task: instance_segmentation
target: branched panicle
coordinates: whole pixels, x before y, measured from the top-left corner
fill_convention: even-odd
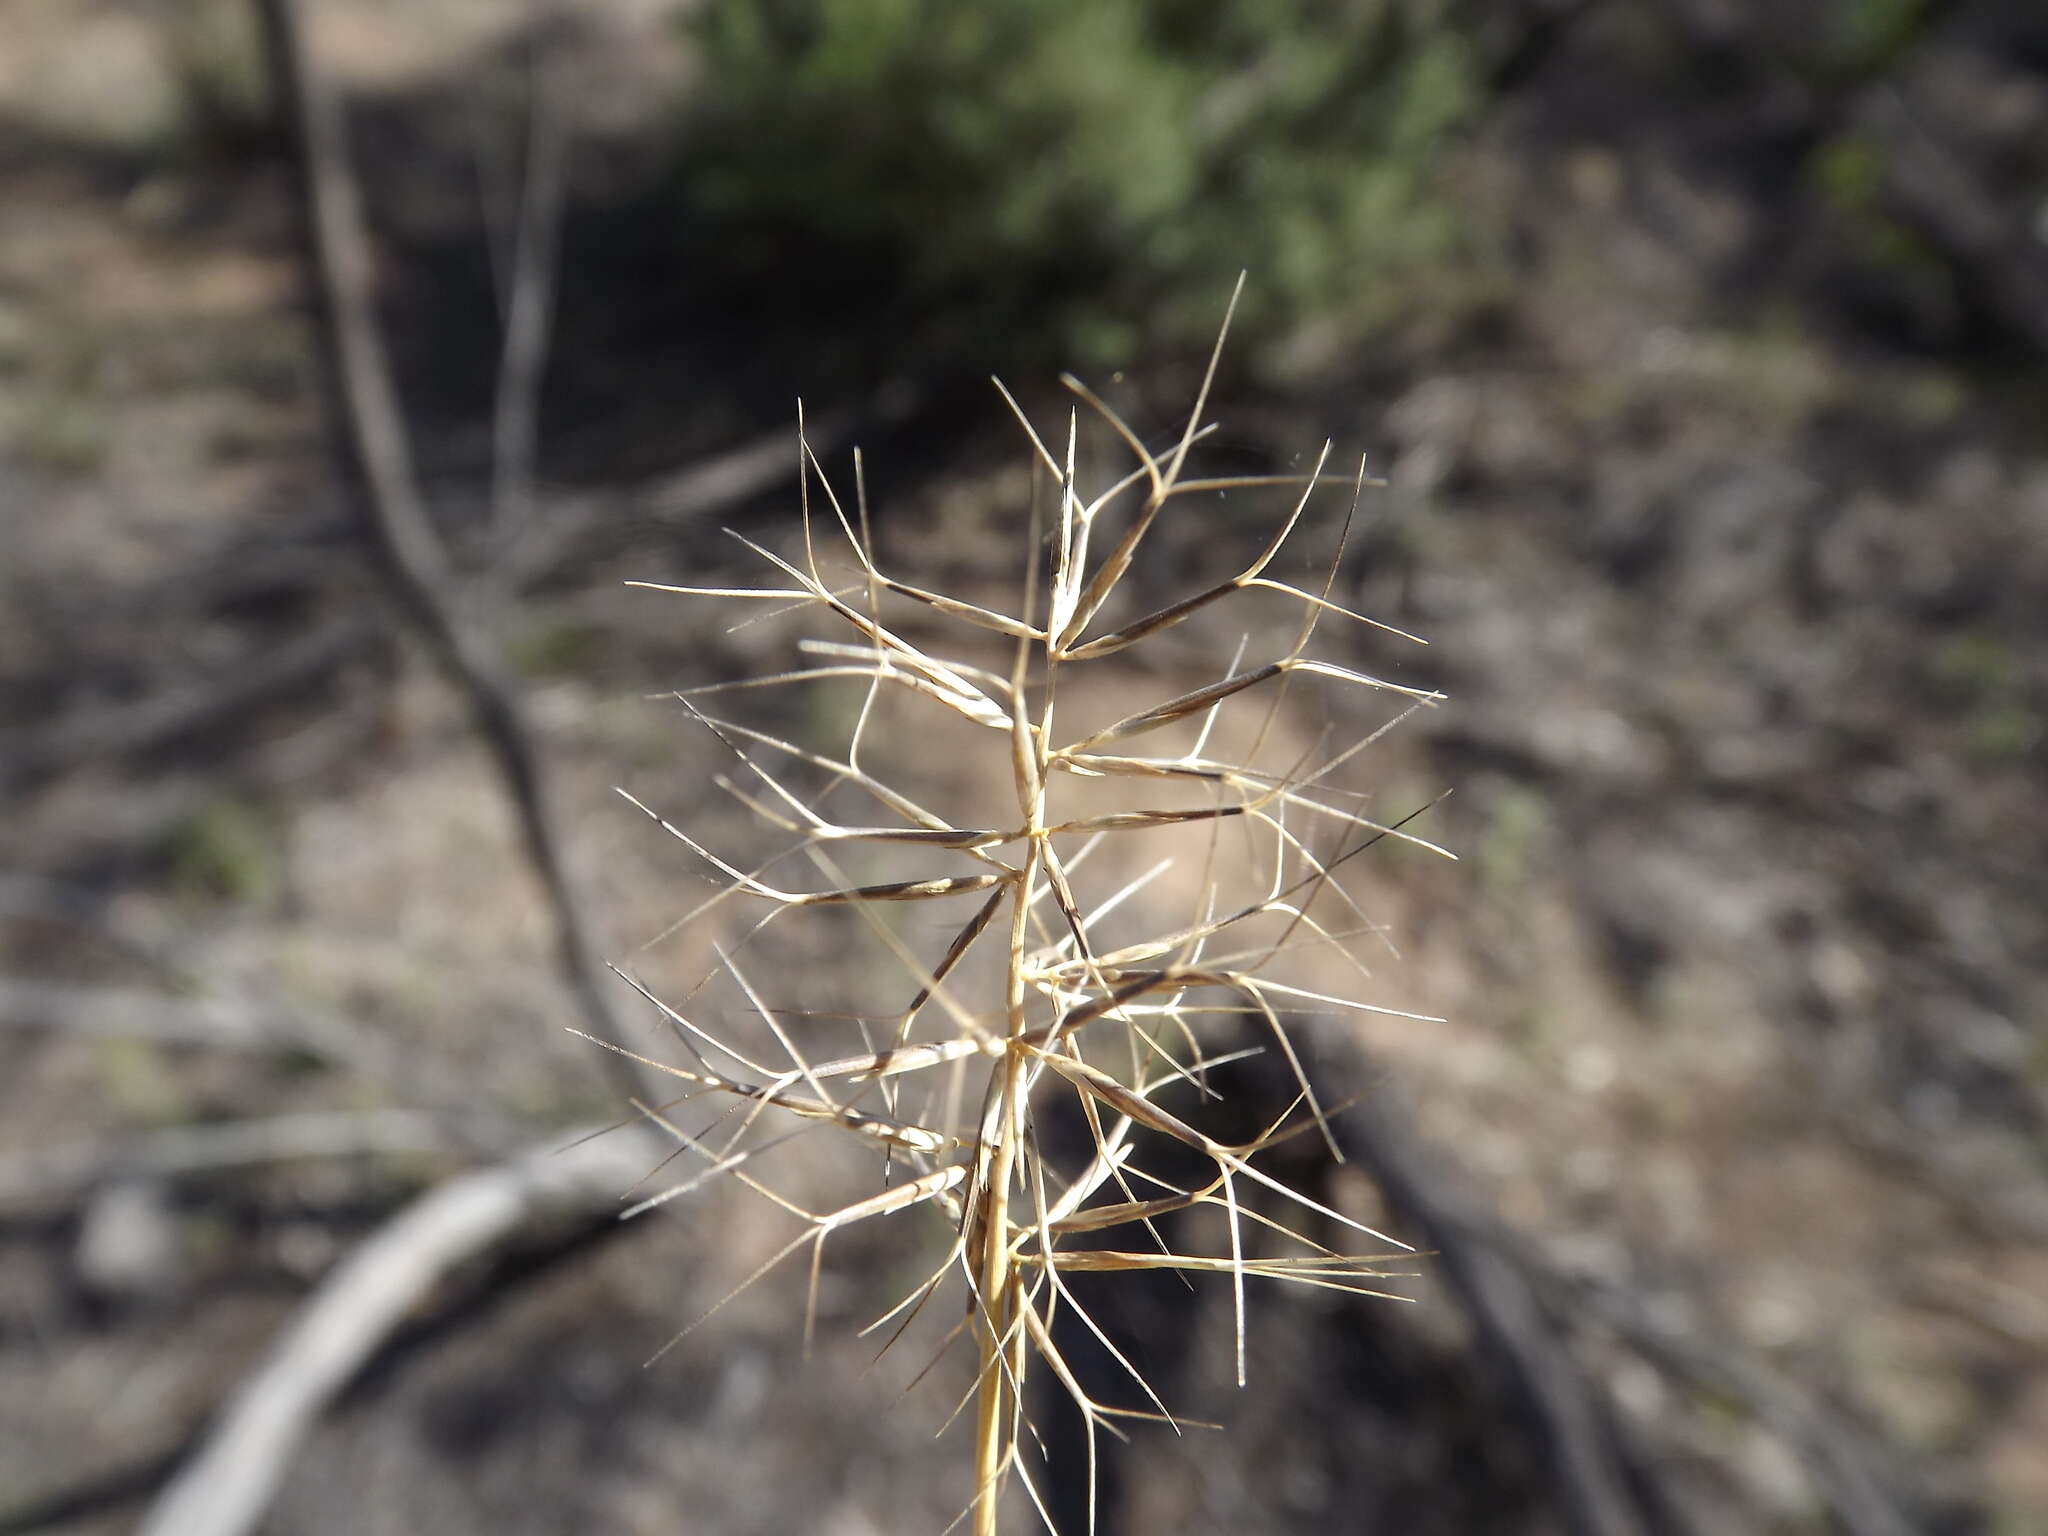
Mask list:
[[[1339,503],[1345,529],[1366,478],[1326,476],[1327,446],[1306,475],[1203,479],[1190,474],[1215,358],[1182,433],[1157,452],[1081,383],[1058,453],[1003,391],[1028,437],[1043,490],[1021,535],[1028,572],[1014,612],[930,590],[878,561],[861,480],[850,512],[799,432],[804,491],[801,547],[787,558],[749,543],[770,572],[761,588],[650,588],[815,612],[829,632],[804,643],[785,670],[677,695],[728,761],[718,785],[793,846],[751,870],[632,800],[723,884],[711,902],[743,936],[719,951],[718,970],[766,1033],[752,1049],[699,1006],[706,984],[669,1001],[632,982],[663,1017],[686,1059],[665,1063],[606,1041],[719,1111],[706,1128],[685,1129],[666,1104],[635,1107],[674,1136],[688,1172],[631,1207],[643,1212],[722,1174],[741,1180],[796,1218],[797,1233],[746,1284],[809,1245],[813,1294],[825,1238],[859,1222],[942,1217],[953,1234],[941,1264],[874,1325],[898,1329],[950,1286],[966,1312],[952,1339],[974,1340],[972,1528],[992,1536],[1004,1488],[1019,1485],[1042,1512],[1025,1416],[1027,1380],[1048,1370],[1084,1417],[1093,1487],[1096,1432],[1139,1418],[1179,1426],[1168,1407],[1077,1301],[1069,1275],[1166,1269],[1217,1276],[1233,1290],[1238,1381],[1244,1381],[1248,1281],[1273,1280],[1379,1296],[1406,1245],[1292,1188],[1261,1166],[1262,1151],[1307,1130],[1338,1144],[1293,1038],[1309,1017],[1398,1013],[1353,995],[1367,974],[1350,946],[1374,927],[1340,884],[1340,866],[1384,837],[1438,850],[1400,825],[1370,821],[1336,777],[1392,719],[1354,739],[1302,747],[1286,726],[1289,688],[1384,698],[1394,719],[1440,696],[1310,654],[1320,625],[1359,625],[1412,642],[1331,599],[1343,538],[1315,590],[1269,576],[1319,498]],[[836,1016],[780,1009],[748,973],[744,943],[780,921],[858,923],[895,997],[860,1019],[860,1051],[836,1055],[819,1045]],[[1220,658],[1211,679],[1142,703],[1139,648],[1251,590],[1280,594],[1298,614],[1279,655]],[[1242,508],[1259,491],[1276,500],[1270,532],[1251,561],[1164,602],[1146,590],[1146,555],[1178,516]],[[777,1191],[757,1158],[797,1133],[836,1132],[874,1178],[871,1193],[824,1212]],[[714,713],[732,688],[832,690],[852,717],[842,746],[828,750]],[[1250,1142],[1227,1143],[1200,1129],[1205,1104],[1228,1091],[1234,1064],[1267,1051],[1296,1087]],[[982,744],[983,767],[915,777],[913,712]],[[1098,1402],[1065,1352],[1084,1333],[1128,1384],[1123,1403]],[[1077,471],[1083,412],[1132,463],[1095,489]],[[938,802],[966,772],[1006,809],[957,823]],[[1191,1188],[1152,1170],[1187,1165],[1190,1153],[1211,1175]],[[1054,1115],[1073,1131],[1040,1135]],[[1210,1221],[1169,1220],[1203,1207]]]

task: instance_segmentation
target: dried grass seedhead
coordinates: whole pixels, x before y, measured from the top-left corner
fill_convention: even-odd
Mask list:
[[[669,1105],[636,1105],[694,1160],[687,1177],[631,1207],[636,1215],[722,1174],[743,1181],[797,1219],[797,1234],[746,1283],[809,1246],[813,1291],[824,1240],[836,1230],[917,1210],[942,1212],[953,1234],[942,1264],[873,1326],[896,1329],[957,1278],[966,1313],[952,1335],[976,1341],[973,1529],[993,1534],[1002,1490],[1014,1479],[1045,1512],[1026,1456],[1025,1385],[1043,1366],[1085,1416],[1093,1488],[1095,1433],[1129,1417],[1176,1423],[1167,1406],[1075,1300],[1071,1274],[1166,1269],[1219,1276],[1234,1292],[1238,1380],[1244,1381],[1246,1282],[1261,1278],[1377,1296],[1403,1245],[1268,1174],[1259,1154],[1308,1129],[1337,1144],[1289,1033],[1308,1016],[1399,1012],[1308,981],[1336,957],[1363,983],[1350,943],[1371,927],[1338,878],[1342,865],[1383,837],[1434,846],[1368,817],[1337,777],[1389,723],[1440,696],[1312,656],[1322,623],[1379,626],[1331,599],[1343,538],[1316,591],[1269,575],[1319,495],[1354,510],[1365,476],[1327,477],[1328,447],[1306,475],[1202,479],[1188,473],[1216,363],[1213,356],[1184,432],[1158,454],[1079,381],[1060,452],[1003,392],[1029,438],[1053,512],[1032,517],[1022,601],[1013,613],[930,590],[880,568],[862,493],[848,510],[799,433],[805,485],[801,548],[791,558],[748,544],[776,574],[764,588],[640,587],[820,612],[835,631],[791,670],[676,695],[729,757],[721,785],[814,866],[806,877],[730,862],[638,800],[626,797],[723,879],[706,907],[739,905],[746,938],[816,908],[862,923],[893,969],[900,1002],[862,1021],[862,1050],[826,1059],[813,1018],[788,1017],[757,995],[738,944],[719,967],[772,1035],[774,1064],[753,1059],[733,1032],[627,978],[671,1026],[684,1060],[629,1056],[726,1109],[707,1129],[685,1130]],[[1270,660],[1232,659],[1219,678],[1085,728],[1066,725],[1092,671],[1117,668],[1123,690],[1144,678],[1127,653],[1252,589],[1278,594],[1299,612],[1291,644]],[[1106,627],[1105,613],[1127,611],[1149,536],[1193,498],[1228,491],[1273,494],[1275,528],[1256,556],[1224,580]],[[898,781],[902,732],[880,748],[877,722],[891,706],[914,709],[980,740],[1004,810],[991,825],[961,825],[927,803],[929,786]],[[796,1130],[835,1129],[873,1169],[873,1193],[821,1213],[775,1190],[754,1159]],[[712,712],[733,688],[854,690],[860,701],[842,754]],[[1198,1127],[1236,1061],[1265,1050],[1285,1061],[1297,1094],[1251,1141],[1226,1144]],[[1303,751],[1278,724],[1286,691],[1305,682],[1390,703],[1363,738]],[[1198,874],[1193,905],[1135,937],[1130,917],[1175,859]],[[1083,409],[1130,455],[1129,471],[1087,490],[1076,469]],[[1129,1379],[1128,1403],[1097,1402],[1063,1352],[1086,1334]],[[1217,1252],[1190,1252],[1170,1217],[1203,1206],[1221,1213]],[[1156,1172],[1161,1148],[1210,1172],[1193,1186]],[[980,644],[981,665],[924,636],[949,627]],[[902,909],[946,916],[937,942]],[[1368,1253],[1328,1247],[1346,1232]]]

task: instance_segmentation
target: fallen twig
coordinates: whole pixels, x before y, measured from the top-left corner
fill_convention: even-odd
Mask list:
[[[243,658],[228,675],[170,689],[133,703],[100,706],[67,715],[48,731],[30,738],[3,764],[5,780],[17,782],[38,779],[84,762],[140,754],[205,732],[279,699],[301,697],[310,682],[360,650],[377,632],[374,624],[351,617],[327,621],[258,655]]]
[[[1393,1203],[1423,1225],[1446,1276],[1535,1415],[1548,1443],[1553,1469],[1579,1531],[1643,1530],[1608,1446],[1610,1420],[1546,1317],[1544,1302],[1559,1315],[1593,1319],[1658,1366],[1741,1404],[1798,1455],[1819,1493],[1850,1536],[1912,1536],[1922,1528],[1909,1496],[1879,1469],[1878,1454],[1861,1433],[1802,1390],[1723,1340],[1691,1336],[1656,1319],[1641,1301],[1621,1288],[1561,1271],[1534,1247],[1446,1184],[1441,1155],[1424,1149],[1391,1115],[1384,1094],[1373,1112],[1348,1121],[1351,1146]]]
[[[0,978],[0,1028],[46,1028],[80,1035],[139,1038],[167,1043],[230,1049],[302,1052],[332,1063],[360,1064],[363,1054],[358,1039],[342,1025],[316,1021],[234,997],[180,997],[138,988],[76,986]]]
[[[68,1202],[84,1190],[116,1179],[161,1179],[232,1167],[369,1153],[437,1152],[455,1145],[455,1139],[437,1118],[420,1112],[391,1109],[359,1112],[308,1112],[221,1123],[181,1126],[127,1138],[96,1137],[41,1147],[24,1156],[0,1161],[0,1208]]]
[[[1791,1381],[1753,1361],[1726,1341],[1691,1335],[1660,1320],[1634,1295],[1613,1285],[1561,1273],[1530,1253],[1507,1233],[1498,1230],[1481,1240],[1512,1253],[1533,1282],[1581,1315],[1592,1313],[1602,1325],[1663,1369],[1739,1403],[1781,1437],[1800,1459],[1822,1496],[1850,1536],[1916,1536],[1925,1526],[1911,1511],[1909,1500],[1878,1467],[1881,1453],[1868,1439]]]
[[[1397,1117],[1390,1094],[1381,1092],[1347,1122],[1347,1139],[1358,1160],[1395,1208],[1421,1227],[1424,1244],[1437,1252],[1436,1263],[1531,1424],[1572,1530],[1583,1536],[1634,1536],[1648,1527],[1629,1489],[1615,1448],[1613,1423],[1551,1324],[1521,1265],[1484,1237],[1488,1224],[1468,1199],[1446,1184],[1439,1159],[1424,1151]]]
[[[542,1220],[601,1213],[616,1206],[618,1192],[646,1171],[645,1143],[637,1137],[604,1136],[562,1149],[584,1132],[566,1132],[509,1161],[452,1178],[416,1200],[378,1230],[327,1277],[244,1383],[196,1452],[164,1490],[141,1527],[143,1536],[240,1536],[256,1527],[313,1423],[374,1353],[451,1270]]]

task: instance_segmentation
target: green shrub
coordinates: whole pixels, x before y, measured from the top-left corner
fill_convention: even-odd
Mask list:
[[[745,0],[705,8],[697,24],[704,76],[682,175],[699,276],[836,301],[939,350],[1097,366],[1125,361],[1137,336],[1197,340],[1236,273],[1251,269],[1260,304],[1249,328],[1274,338],[1311,319],[1361,329],[1389,317],[1411,281],[1439,267],[1457,243],[1457,217],[1436,176],[1439,147],[1478,99],[1473,60],[1445,5],[1429,0],[985,0],[969,7],[936,0]]]

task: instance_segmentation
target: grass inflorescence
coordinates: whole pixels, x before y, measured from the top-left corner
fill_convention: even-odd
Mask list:
[[[1324,625],[1379,626],[1332,600],[1343,537],[1313,590],[1270,575],[1323,486],[1354,511],[1365,475],[1327,476],[1328,447],[1304,475],[1198,478],[1189,470],[1216,365],[1213,355],[1183,432],[1157,453],[1079,381],[1060,452],[1003,392],[1032,444],[1036,485],[1021,600],[1012,612],[927,589],[881,568],[863,493],[842,501],[804,440],[802,546],[788,558],[750,544],[774,574],[762,588],[636,586],[822,614],[835,629],[791,669],[677,694],[731,764],[718,783],[765,824],[793,839],[776,860],[746,870],[628,794],[722,882],[706,906],[739,904],[747,930],[717,966],[773,1040],[753,1048],[696,1006],[632,982],[671,1026],[681,1060],[635,1059],[680,1085],[675,1102],[635,1106],[695,1160],[686,1178],[635,1203],[635,1214],[726,1174],[788,1211],[799,1229],[746,1283],[808,1248],[813,1308],[824,1241],[852,1225],[938,1211],[951,1232],[941,1261],[873,1326],[891,1335],[951,1286],[965,1299],[948,1342],[973,1340],[973,1530],[992,1536],[1004,1488],[1020,1484],[1042,1515],[1025,1386],[1047,1370],[1084,1417],[1092,1507],[1097,1433],[1133,1419],[1179,1424],[1142,1373],[1082,1307],[1070,1276],[1174,1270],[1231,1287],[1238,1382],[1245,1380],[1247,1282],[1269,1280],[1378,1296],[1407,1246],[1275,1177],[1260,1154],[1302,1133],[1336,1140],[1293,1037],[1319,1015],[1401,1012],[1364,1001],[1353,940],[1373,929],[1338,877],[1349,859],[1388,836],[1432,847],[1397,824],[1376,823],[1338,777],[1390,723],[1440,695],[1315,657],[1309,646]],[[855,1020],[857,1051],[827,1054],[832,1017],[769,1006],[738,952],[772,924],[810,914],[858,922],[898,1001]],[[1179,505],[1241,491],[1274,496],[1273,530],[1252,559],[1187,596],[1148,608],[1131,591],[1149,540]],[[1215,679],[1133,708],[1134,653],[1251,591],[1288,607],[1291,641],[1263,661],[1237,654]],[[872,1192],[822,1212],[773,1187],[760,1159],[792,1133],[835,1130],[872,1171]],[[717,712],[733,690],[850,689],[860,700],[843,748],[831,751]],[[1199,1127],[1244,1059],[1264,1052],[1285,1064],[1294,1102],[1270,1106],[1250,1140],[1225,1141]],[[1386,719],[1352,739],[1301,742],[1284,727],[1283,701],[1300,686],[1387,699]],[[982,776],[950,752],[933,783],[976,781],[983,816],[954,818],[902,776],[925,729],[983,743]],[[1105,428],[1131,467],[1090,491],[1077,472],[1082,411]],[[1125,1402],[1099,1402],[1070,1356],[1080,1339],[1128,1384]],[[674,1115],[683,1100],[724,1106],[708,1126],[687,1129]],[[815,871],[799,879],[777,867],[800,852]],[[930,726],[878,725],[923,711]],[[925,638],[952,628],[959,646]]]

